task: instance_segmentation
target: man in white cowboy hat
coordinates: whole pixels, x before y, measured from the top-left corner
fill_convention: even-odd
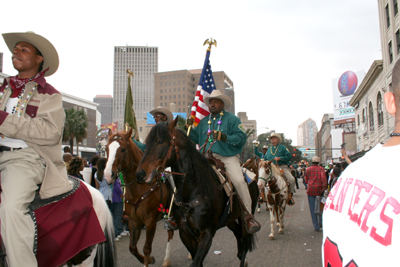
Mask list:
[[[54,74],[58,67],[59,61],[57,52],[53,45],[45,38],[32,32],[23,33],[4,33],[3,37],[12,55],[13,66],[18,71],[17,75],[6,79],[0,89],[0,146],[1,196],[0,216],[1,220],[1,235],[4,241],[9,266],[38,266],[33,251],[35,229],[33,221],[29,214],[28,206],[34,198],[38,185],[42,183],[39,193],[41,198],[46,199],[69,191],[72,187],[68,181],[65,166],[61,157],[61,140],[65,117],[65,113],[62,106],[62,98],[59,92],[46,82],[44,77]]]
[[[211,148],[214,156],[225,164],[226,171],[243,203],[245,209],[243,212],[246,223],[246,228],[248,233],[252,234],[260,230],[260,224],[254,218],[252,214],[251,205],[252,204],[247,183],[244,181],[239,159],[239,154],[242,150],[247,138],[247,136],[239,118],[233,114],[226,111],[231,105],[231,100],[228,96],[224,95],[218,90],[213,90],[210,96],[204,97],[204,102],[208,105],[210,113],[209,117],[204,117],[195,128],[191,130],[189,137],[197,144],[202,145],[207,142],[206,149],[210,147],[211,143],[215,140],[215,144]],[[191,124],[193,120],[189,120]]]
[[[169,109],[158,106],[157,108],[150,111],[150,114],[153,115],[154,118],[156,123],[157,124],[161,122],[165,122],[170,123],[173,119],[173,115],[171,111]],[[133,142],[138,146],[138,148],[144,151],[146,147],[146,145],[132,138]]]
[[[294,205],[294,202],[292,198],[293,192],[294,192],[295,180],[291,173],[289,166],[291,158],[291,155],[288,149],[284,145],[280,144],[282,140],[281,136],[277,133],[272,133],[269,137],[271,143],[271,147],[269,148],[265,157],[265,160],[272,161],[275,165],[279,165],[280,168],[284,171],[284,175],[285,179],[289,182],[289,194],[288,205]]]
[[[254,151],[256,156],[257,156],[262,160],[266,160],[266,155],[268,148],[267,144],[266,146],[265,144],[262,148],[262,153],[258,151],[258,143],[259,142],[255,143],[255,147]]]

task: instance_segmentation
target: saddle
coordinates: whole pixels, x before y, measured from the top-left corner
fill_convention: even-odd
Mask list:
[[[35,229],[35,238],[34,249],[39,267],[44,266],[59,266],[73,257],[82,250],[95,244],[100,243],[105,241],[103,230],[102,230],[95,211],[93,208],[92,197],[89,191],[85,186],[81,186],[81,182],[76,178],[68,176],[72,188],[69,192],[47,199],[41,199],[38,190],[33,201],[29,206],[29,213],[34,223]],[[70,238],[75,235],[78,238]]]

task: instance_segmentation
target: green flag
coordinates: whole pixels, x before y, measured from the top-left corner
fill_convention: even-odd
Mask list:
[[[137,140],[139,140],[139,134],[137,126],[136,119],[133,107],[133,102],[131,85],[130,80],[131,75],[128,75],[128,87],[126,97],[125,110],[124,125],[124,129],[126,124],[127,124],[136,131],[135,137],[133,137]]]

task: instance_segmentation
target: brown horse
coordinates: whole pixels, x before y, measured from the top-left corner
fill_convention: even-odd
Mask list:
[[[255,174],[254,180],[257,184],[258,183],[259,173],[259,162],[256,158],[256,156],[255,156],[252,158],[247,160],[242,166],[242,168],[244,168]],[[260,189],[260,191],[257,206],[257,212],[260,213],[261,208],[261,204],[262,204],[267,201],[265,199],[265,194],[263,189]],[[267,209],[268,212],[268,206],[266,209]]]
[[[275,221],[279,228],[278,233],[283,235],[284,223],[284,214],[288,198],[289,191],[288,184],[283,177],[283,172],[278,168],[270,161],[265,161],[260,164],[260,167],[258,185],[260,189],[265,189],[265,193],[267,198],[267,206],[270,212],[271,233],[268,238],[272,240],[275,238]]]
[[[127,201],[130,205],[129,219],[130,241],[129,251],[146,267],[150,264],[155,264],[155,258],[151,256],[153,239],[155,234],[157,221],[161,220],[167,211],[171,196],[170,193],[169,185],[161,181],[155,181],[149,184],[136,181],[135,172],[143,154],[141,150],[137,147],[131,139],[132,129],[127,132],[121,132],[113,133],[109,131],[108,143],[106,148],[108,157],[107,164],[104,173],[106,180],[110,184],[117,178],[117,174],[121,172],[123,176],[127,192]],[[144,255],[140,254],[137,247],[137,242],[139,240],[143,224],[146,226],[146,239],[143,249]],[[162,266],[171,266],[170,255],[170,241],[173,237],[173,231],[169,229],[166,256]]]
[[[226,226],[233,232],[237,240],[238,256],[241,267],[247,266],[246,256],[248,251],[252,251],[255,246],[254,234],[248,234],[242,219],[242,214],[237,194],[233,196],[232,211],[229,199],[222,186],[215,171],[207,159],[197,151],[195,144],[181,131],[175,128],[178,120],[177,118],[169,124],[160,123],[153,127],[147,138],[146,145],[146,151],[141,161],[136,174],[138,180],[151,183],[159,178],[165,167],[171,167],[176,189],[175,198],[172,212],[179,229],[180,238],[190,253],[193,260],[191,267],[201,267],[206,256],[211,246],[213,238],[217,230]],[[257,184],[253,182],[248,185],[253,204],[252,209],[253,214],[258,196]]]

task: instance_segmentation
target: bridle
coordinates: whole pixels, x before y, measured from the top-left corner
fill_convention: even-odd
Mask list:
[[[270,168],[270,174],[268,178],[266,179],[262,177],[259,177],[259,179],[261,179],[265,181],[266,182],[265,186],[268,190],[268,195],[275,195],[279,194],[288,186],[286,182],[285,184],[286,185],[277,192],[272,192],[271,187],[272,186],[277,183],[278,179],[276,179],[269,184],[268,183],[271,179],[273,177],[272,175],[272,171]]]

